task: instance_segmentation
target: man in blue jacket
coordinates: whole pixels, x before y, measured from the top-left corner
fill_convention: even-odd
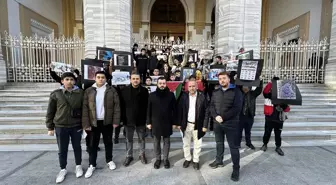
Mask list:
[[[233,164],[233,172],[231,178],[234,182],[239,180],[239,164],[240,158],[239,147],[237,144],[237,138],[239,122],[239,117],[242,107],[242,94],[239,88],[232,84],[230,84],[230,75],[226,72],[221,72],[219,75],[219,83],[221,87],[215,90],[212,96],[209,109],[211,115],[214,119],[214,130],[216,143],[216,147],[217,153],[215,161],[209,165],[212,168],[223,167],[224,147],[225,135],[229,145]]]

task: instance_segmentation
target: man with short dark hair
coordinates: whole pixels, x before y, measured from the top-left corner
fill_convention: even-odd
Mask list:
[[[166,169],[170,168],[170,163],[168,159],[169,152],[170,146],[170,136],[173,134],[172,127],[176,127],[176,100],[174,94],[167,88],[166,79],[163,77],[159,77],[157,85],[157,90],[149,95],[148,104],[148,110],[147,125],[148,129],[152,129],[153,134],[154,138],[154,152],[156,156],[156,160],[154,164],[154,169],[159,169],[161,164],[161,137],[163,137],[163,162]]]
[[[136,130],[138,137],[139,145],[140,147],[139,158],[143,164],[147,164],[147,160],[145,154],[145,148],[146,126],[147,107],[148,99],[148,90],[144,87],[140,85],[140,74],[135,72],[131,73],[131,84],[122,89],[121,93],[123,108],[122,114],[123,113],[122,119],[126,133],[126,148],[127,152],[125,161],[124,166],[128,167],[133,160],[133,141],[134,133]]]
[[[136,55],[135,62],[136,60],[136,65],[137,69],[141,76],[142,83],[145,83],[148,67],[149,59],[146,53],[146,49],[144,48],[142,49],[141,50],[141,54],[137,56]]]
[[[101,134],[102,134],[105,147],[105,154],[106,162],[110,170],[116,169],[116,166],[112,159],[113,144],[112,139],[113,128],[115,128],[119,125],[120,121],[120,108],[119,97],[117,91],[112,87],[107,84],[106,75],[104,71],[100,71],[95,73],[95,83],[89,88],[85,90],[84,97],[83,105],[82,124],[84,129],[91,132],[89,140],[90,140],[90,148],[91,150],[89,154],[89,167],[85,175],[85,178],[90,178],[95,170],[96,168],[96,164],[98,148],[99,143]]]
[[[75,156],[76,170],[76,177],[78,178],[83,175],[83,170],[81,166],[82,158],[81,140],[83,131],[81,123],[82,119],[82,114],[83,90],[79,89],[78,86],[75,86],[75,77],[73,73],[66,72],[62,74],[61,79],[62,86],[58,89],[52,92],[50,95],[46,118],[46,125],[48,129],[48,135],[53,136],[54,134],[54,129],[56,132],[56,137],[58,145],[59,151],[59,161],[61,169],[56,179],[56,183],[60,183],[63,182],[67,173],[66,167],[67,165],[67,161],[68,147],[71,137],[71,141]]]
[[[210,104],[210,113],[214,119],[214,129],[216,144],[216,152],[217,150],[216,160],[210,164],[211,168],[223,167],[224,147],[225,135],[230,149],[233,165],[233,172],[231,178],[234,182],[239,180],[239,164],[240,158],[239,147],[237,144],[237,138],[239,122],[239,117],[242,106],[242,93],[234,84],[230,84],[230,79],[229,74],[225,72],[221,72],[219,75],[219,83],[221,87],[213,92]]]

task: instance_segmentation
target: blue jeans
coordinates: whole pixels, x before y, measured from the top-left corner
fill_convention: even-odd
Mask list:
[[[67,128],[56,127],[55,129],[57,142],[59,150],[59,161],[61,169],[66,169],[67,163],[68,145],[69,147],[70,137],[71,139],[72,147],[73,147],[76,165],[81,165],[82,157],[81,140],[83,131],[81,127],[77,127]]]
[[[223,163],[224,151],[225,147],[224,145],[225,139],[225,135],[226,137],[229,145],[232,161],[234,170],[235,169],[239,169],[240,167],[239,162],[240,164],[240,158],[239,147],[237,144],[237,139],[238,129],[236,128],[231,128],[224,126],[226,124],[220,124],[215,122],[214,125],[214,129],[216,144],[216,152],[217,150],[216,161],[218,163]]]

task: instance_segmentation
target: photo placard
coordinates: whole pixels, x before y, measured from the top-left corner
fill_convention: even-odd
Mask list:
[[[230,72],[233,71],[237,71],[238,69],[238,61],[236,60],[230,60],[232,61],[228,61],[226,65],[226,71]]]
[[[98,60],[109,61],[112,59],[113,59],[113,53],[114,49],[113,48],[99,47],[97,45],[96,50],[96,55]]]
[[[158,80],[160,77],[164,77],[162,76],[150,76],[152,79],[152,83],[153,85],[157,85]]]
[[[115,51],[113,55],[113,61],[114,66],[132,66],[133,56],[132,58],[132,53],[129,52]]]
[[[196,63],[198,59],[198,52],[196,51],[190,51],[189,50],[187,59],[188,63],[192,63],[195,62]]]
[[[190,77],[190,76],[195,75],[196,69],[192,68],[182,68],[181,73],[182,71],[182,79],[180,80],[184,81]]]
[[[63,63],[61,62],[51,62],[51,70],[57,73],[61,73],[70,72],[72,71],[72,65]]]
[[[275,104],[279,104],[298,105],[302,105],[302,96],[300,91],[295,82],[291,80],[272,80],[272,103]]]
[[[236,60],[245,59],[253,59],[253,50],[249,50],[251,51],[248,51],[241,53],[237,55],[236,56]]]
[[[129,85],[130,83],[130,72],[128,71],[123,71],[117,70],[113,72],[112,73],[112,85]]]
[[[259,86],[260,84],[260,80],[259,78],[262,72],[264,59],[243,59],[245,60],[240,59],[238,63],[237,79],[235,80],[236,85],[250,86],[248,87],[255,86]]]
[[[218,78],[219,73],[224,72],[225,70],[224,65],[222,68],[216,67],[211,67],[207,77],[208,82],[214,83],[215,82],[217,83],[219,79]]]
[[[84,83],[84,88],[86,88],[92,86],[95,82],[95,73],[98,71],[103,71],[104,62],[102,60],[92,59],[83,59],[85,60],[81,60],[82,81],[83,85]]]
[[[145,86],[145,88],[147,88],[149,92],[150,93],[155,92],[157,88],[157,86],[156,86],[150,85],[152,86]]]

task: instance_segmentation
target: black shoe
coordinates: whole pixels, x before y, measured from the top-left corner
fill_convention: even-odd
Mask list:
[[[145,154],[143,154],[139,156],[139,161],[140,159],[143,164],[147,164],[147,160],[145,156]]]
[[[164,160],[164,167],[165,169],[169,169],[170,168],[170,164],[169,160]]]
[[[199,170],[200,168],[199,163],[193,163],[193,167],[195,170]]]
[[[264,144],[260,149],[261,150],[265,152],[267,149],[267,145]]]
[[[250,144],[246,144],[246,146],[253,150],[255,150],[255,148],[253,144],[249,143]]]
[[[123,165],[126,167],[130,165],[130,164],[133,160],[133,157],[127,157]]]
[[[284,156],[284,153],[280,147],[276,147],[275,151],[281,156]]]
[[[115,138],[114,140],[114,144],[119,144],[119,138]]]
[[[97,149],[97,151],[100,151],[101,150],[99,146]]]
[[[185,160],[183,164],[183,168],[188,168],[191,162],[192,161],[189,161]]]
[[[218,168],[219,167],[224,167],[224,166],[223,162],[219,163],[216,161],[212,162],[214,163],[209,164],[210,167],[214,169]]]
[[[159,169],[161,164],[161,160],[156,160],[154,164],[154,168],[157,169]]]
[[[236,182],[239,181],[239,170],[233,170],[231,177],[231,180]]]

